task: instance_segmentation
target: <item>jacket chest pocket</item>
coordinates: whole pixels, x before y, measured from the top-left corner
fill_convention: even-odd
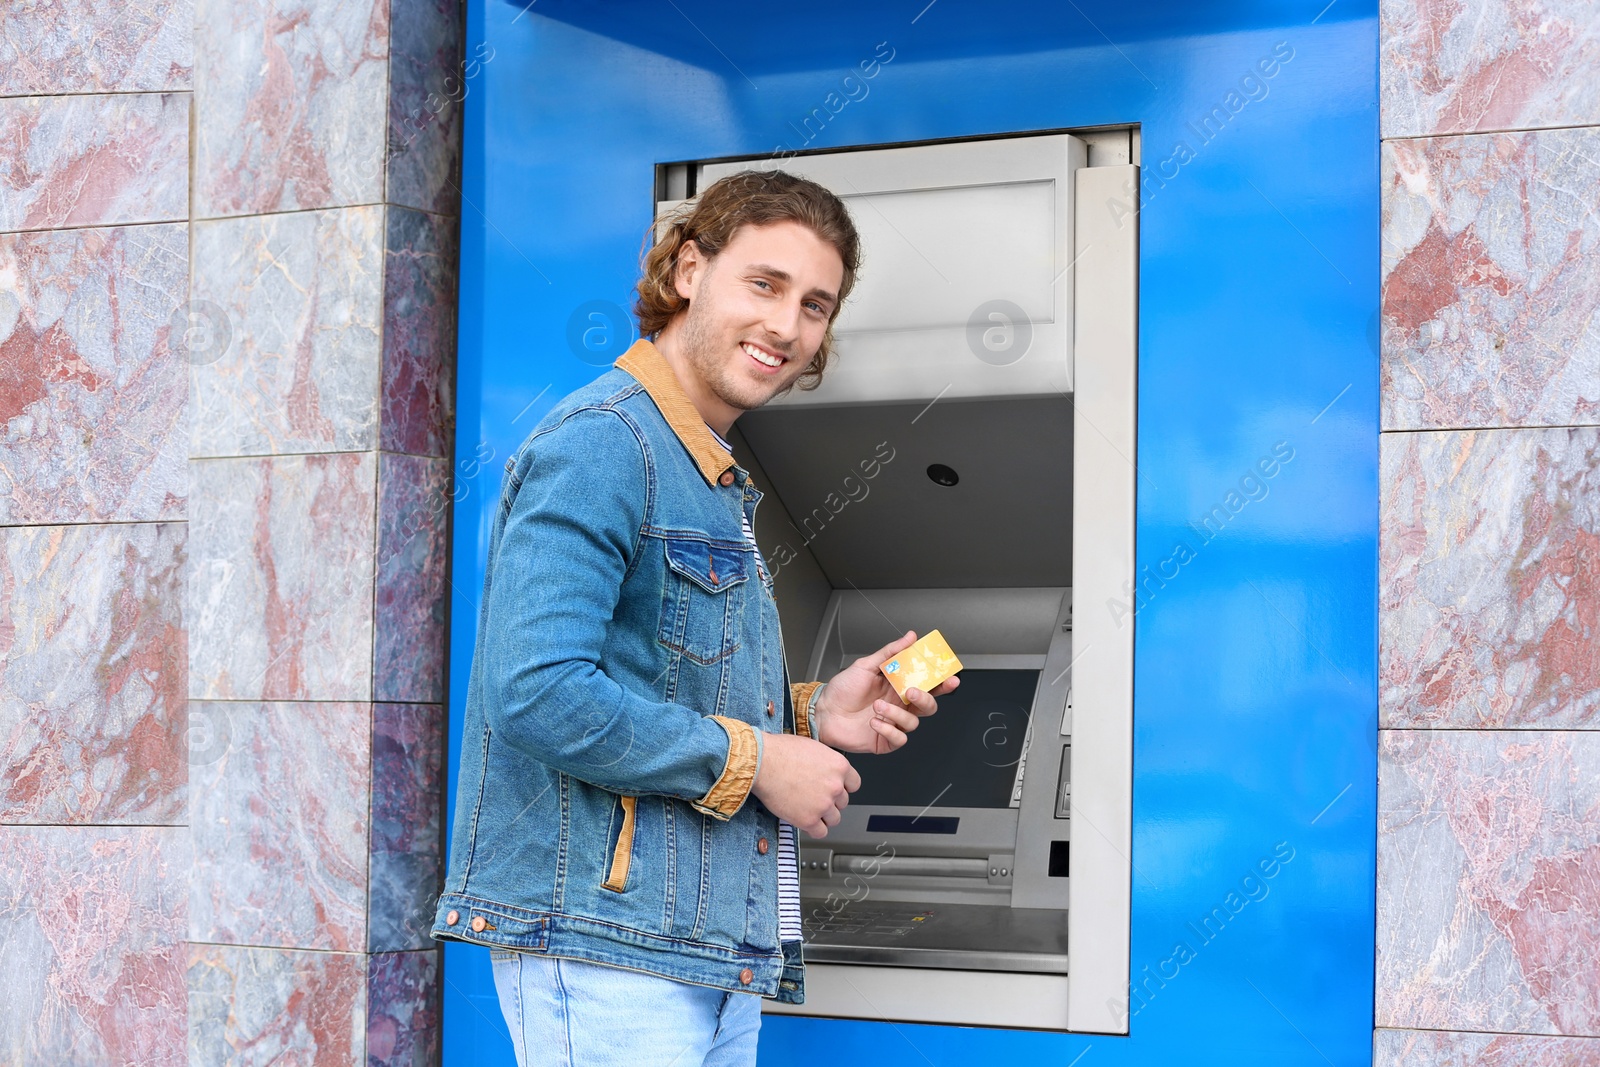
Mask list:
[[[658,636],[659,643],[700,664],[711,664],[731,654],[738,646],[749,566],[745,552],[700,540],[664,538],[666,568]]]

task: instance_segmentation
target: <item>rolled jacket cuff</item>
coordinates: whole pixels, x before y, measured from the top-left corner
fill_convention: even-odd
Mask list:
[[[762,747],[759,733],[748,723],[722,716],[711,716],[728,734],[728,753],[722,773],[706,794],[690,804],[703,813],[724,821],[730,818],[740,810],[750,792],[759,769]]]
[[[818,680],[791,684],[791,698],[795,713],[796,734],[816,740],[816,731],[814,717],[814,707],[817,696],[826,683]]]

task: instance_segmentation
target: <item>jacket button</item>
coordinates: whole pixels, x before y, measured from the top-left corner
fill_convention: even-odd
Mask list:
[[[470,925],[474,932],[482,932],[485,928],[487,923],[483,916],[479,915],[472,918]]]
[[[452,910],[446,914],[446,924],[452,926],[456,925],[459,920],[459,912],[455,910]]]
[[[730,470],[724,472],[719,479],[721,485],[726,487],[732,485],[735,479],[734,473]]]
[[[774,701],[768,700],[766,708],[766,712],[767,716],[772,717],[774,714]]]
[[[757,843],[757,849],[760,854],[764,855],[768,853],[770,847],[768,839],[762,836]]]
[[[744,968],[739,974],[739,979],[741,984],[748,985],[753,981],[753,972],[748,968]]]

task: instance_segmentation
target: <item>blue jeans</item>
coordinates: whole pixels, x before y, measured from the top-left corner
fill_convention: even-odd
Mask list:
[[[493,949],[490,959],[499,1000],[510,1031],[519,1067],[753,1067],[756,1061],[761,997],[675,981],[625,969],[528,953]]]

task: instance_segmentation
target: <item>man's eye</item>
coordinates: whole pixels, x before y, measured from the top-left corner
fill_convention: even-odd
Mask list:
[[[772,287],[765,280],[759,279],[755,279],[754,284],[770,289]]]
[[[809,302],[806,306],[818,314],[826,314],[825,309],[819,304],[815,302]]]

